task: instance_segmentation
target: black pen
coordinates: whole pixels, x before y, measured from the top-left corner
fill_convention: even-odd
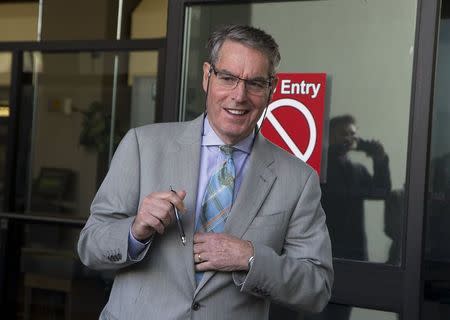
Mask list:
[[[178,210],[174,204],[172,204],[174,210],[178,228],[179,234],[183,245],[187,244],[186,243],[186,239],[183,226],[182,223]],[[170,190],[175,193],[176,193],[172,188],[172,186],[170,186]]]

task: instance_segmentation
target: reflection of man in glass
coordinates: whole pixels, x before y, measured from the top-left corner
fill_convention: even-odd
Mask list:
[[[391,188],[390,173],[388,164],[389,160],[382,145],[377,141],[367,141],[357,137],[356,132],[356,122],[352,115],[341,115],[330,120],[330,130],[327,177],[326,182],[323,186],[323,206],[327,215],[327,221],[333,248],[334,257],[361,260],[368,260],[366,238],[364,227],[364,199],[384,199],[389,193]],[[348,156],[351,151],[363,152],[373,160],[373,175],[361,164],[352,162]]]

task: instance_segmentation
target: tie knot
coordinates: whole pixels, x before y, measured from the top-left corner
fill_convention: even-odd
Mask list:
[[[220,150],[225,156],[230,157],[232,154],[234,150],[234,147],[233,147],[229,145],[223,145],[219,147]]]

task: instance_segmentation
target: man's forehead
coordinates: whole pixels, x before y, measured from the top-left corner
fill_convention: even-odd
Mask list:
[[[269,63],[269,59],[266,53],[256,48],[252,47],[240,42],[232,40],[225,40],[218,52],[217,57],[217,63],[219,63],[227,58],[231,54],[239,56],[239,55],[244,56],[248,51],[246,50],[253,51],[255,55],[260,55],[265,59],[263,59],[268,68]]]
[[[255,53],[255,54],[259,54],[268,60],[266,53],[262,50],[253,47],[248,45],[245,43],[237,41],[231,40],[225,40],[222,44],[222,45],[219,49],[217,57],[218,57],[219,61],[221,57],[226,57],[226,53],[227,54],[232,53],[238,54],[242,54],[245,49],[256,52]],[[226,51],[225,55],[223,55],[224,51]]]

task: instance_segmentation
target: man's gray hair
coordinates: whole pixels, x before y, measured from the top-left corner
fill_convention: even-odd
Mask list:
[[[217,61],[219,56],[219,52],[224,42],[227,40],[235,41],[246,46],[257,50],[263,53],[268,59],[270,76],[274,76],[275,70],[279,63],[281,58],[278,45],[272,36],[260,29],[249,26],[239,25],[227,25],[218,29],[212,33],[208,41],[207,46],[209,57],[209,62],[214,65]]]

